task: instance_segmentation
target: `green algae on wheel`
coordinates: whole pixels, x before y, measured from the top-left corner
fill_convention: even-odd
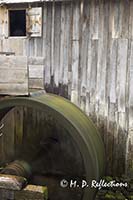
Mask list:
[[[104,172],[104,149],[103,144],[101,138],[94,125],[88,117],[77,107],[69,101],[61,97],[55,95],[49,94],[42,94],[29,97],[11,97],[4,100],[0,101],[0,120],[9,112],[16,107],[26,107],[31,109],[35,109],[39,111],[44,113],[45,117],[51,119],[50,125],[52,128],[52,123],[55,128],[49,131],[45,131],[47,128],[47,118],[44,122],[44,131],[42,131],[38,134],[31,132],[30,140],[26,141],[25,137],[27,137],[24,132],[22,144],[19,145],[21,148],[15,149],[16,153],[14,155],[14,160],[19,158],[28,162],[33,170],[33,175],[43,173],[47,171],[49,175],[51,171],[56,174],[62,171],[61,178],[66,179],[71,179],[71,178],[75,180],[76,176],[82,183],[82,179],[86,180],[88,184],[88,187],[81,189],[80,193],[83,193],[78,197],[74,197],[68,196],[72,200],[89,200],[94,199],[95,193],[95,189],[91,188],[91,184],[92,180],[99,180],[101,176]],[[56,189],[56,196],[51,191],[52,200],[63,200],[60,193],[58,197],[58,192]],[[44,137],[48,132],[50,132],[50,137]],[[71,192],[71,188],[67,188],[67,193]],[[0,161],[0,166],[3,165],[3,161]],[[59,147],[58,151],[55,150],[58,145]],[[65,187],[61,191],[65,192]],[[77,192],[77,188],[72,189]],[[44,146],[48,144],[46,149]],[[56,169],[54,172],[54,165]],[[29,126],[26,123],[25,126]],[[57,130],[58,134],[55,134]],[[51,187],[50,183],[48,187]],[[33,182],[35,183],[34,177]],[[16,155],[19,157],[15,157]],[[9,162],[13,160],[9,160]]]

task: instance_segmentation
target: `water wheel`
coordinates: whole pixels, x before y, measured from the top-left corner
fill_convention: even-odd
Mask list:
[[[32,173],[32,175],[29,180],[31,183],[39,185],[47,185],[48,187],[50,200],[64,200],[68,199],[73,200],[88,200],[94,199],[95,193],[95,189],[91,187],[92,180],[99,180],[104,171],[104,150],[101,138],[94,125],[88,117],[78,108],[67,100],[61,97],[54,95],[41,93],[38,95],[34,95],[30,97],[17,97],[1,100],[0,105],[0,121],[2,119],[17,107],[18,111],[23,109],[23,131],[20,137],[20,131],[14,133],[13,151],[12,155],[9,151],[8,146],[6,146],[10,139],[4,133],[4,129],[0,139],[1,146],[0,153],[1,153],[0,166],[2,167],[15,160],[22,160],[30,166]],[[88,184],[88,187],[81,188],[82,180],[86,180]],[[78,186],[70,187],[71,181],[77,181]],[[67,181],[67,187],[62,185],[62,180]],[[6,152],[2,158],[2,152]],[[1,132],[3,127],[1,122]],[[1,141],[8,141],[7,143]],[[43,115],[43,118],[39,117]],[[6,126],[6,121],[4,125]]]

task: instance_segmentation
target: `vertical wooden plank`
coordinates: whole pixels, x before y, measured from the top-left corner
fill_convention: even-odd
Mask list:
[[[79,2],[75,3],[77,4],[73,3],[73,42],[75,40],[79,40],[79,30],[80,26],[79,28],[80,23],[79,25],[80,19],[80,6]]]
[[[90,114],[94,117],[95,117],[96,105],[95,107],[96,99],[96,89],[97,73],[97,67],[98,51],[98,40],[92,40],[91,43],[91,67],[89,81],[90,81],[89,85],[90,91],[90,106],[89,104],[90,110]]]
[[[55,51],[54,42],[55,28],[54,24],[55,26],[55,1],[53,1],[52,4],[52,19],[51,34],[51,74],[53,77],[54,73],[54,54],[55,52],[54,49]]]
[[[72,90],[71,97],[71,101],[77,105],[78,105],[78,75],[79,59],[79,43],[80,42],[77,41],[73,42],[73,48],[72,46],[73,51],[72,55],[73,54],[72,69]]]
[[[79,74],[79,82],[80,86],[79,91],[80,89],[80,94],[79,94],[81,99],[80,100],[82,110],[86,111],[85,110],[86,104],[86,97],[87,81],[87,72],[86,74],[87,69],[87,65],[88,59],[87,60],[88,48],[88,43],[90,34],[89,33],[89,5],[86,1],[84,4],[83,11],[83,13],[81,13],[81,21],[80,19],[81,27],[82,27],[80,32],[81,36],[80,49],[80,57]]]
[[[118,121],[116,121],[116,109],[117,111],[116,102],[117,98],[116,91],[116,84],[117,66],[117,49],[118,51],[117,39],[112,39],[112,35],[109,35],[109,47],[110,49],[108,53],[108,59],[107,78],[107,90],[106,94],[108,98],[108,105],[107,124],[107,133],[104,134],[104,139],[106,151],[108,155],[107,169],[108,173],[112,174],[113,172],[114,176],[116,172],[116,168],[118,167],[118,152],[119,148],[118,141],[118,136],[117,125]]]
[[[133,39],[133,1],[130,0],[129,3],[130,1],[129,10],[129,23],[128,21],[129,25],[129,38],[132,39]]]
[[[92,53],[93,53],[91,49],[92,45],[92,43],[91,45],[92,41],[90,38],[88,41],[88,50],[87,54],[88,52],[87,59],[88,57],[87,64],[87,90],[89,93],[90,89],[90,83],[91,75],[90,77],[91,71],[91,67],[92,57]]]
[[[117,57],[117,39],[112,39],[112,23],[114,15],[114,11],[113,9],[114,5],[114,1],[109,1],[108,3],[108,7],[109,11],[107,16],[105,17],[108,18],[108,38],[107,47],[108,45],[107,54],[107,59],[106,78],[106,113],[105,111],[106,119],[106,123],[103,125],[105,126],[104,131],[104,137],[103,135],[104,141],[106,154],[108,158],[107,164],[107,168],[106,169],[108,174],[114,174],[114,176],[116,171],[118,160],[118,135],[116,117],[116,110],[117,108],[115,102],[116,104],[116,77]]]
[[[133,104],[133,92],[132,88],[133,84],[133,41],[131,41],[131,52],[130,56],[129,71],[129,77],[130,75],[129,84],[129,106],[131,106],[132,108]]]
[[[122,28],[121,32],[122,30],[121,35],[122,38],[127,38],[128,40],[129,36],[129,19],[130,15],[129,17],[130,13],[130,1],[128,1],[122,0],[121,3],[121,13],[120,13],[122,16]]]
[[[69,59],[68,74],[68,96],[69,100],[71,96],[71,91],[72,77],[72,44],[73,30],[73,19],[72,21],[73,15],[73,4],[71,1],[70,5],[70,9],[69,14],[71,16],[69,16],[71,20],[70,21],[69,39],[69,48],[68,46],[69,52],[69,58],[67,59]]]
[[[102,0],[99,8],[100,10],[100,26],[101,32],[99,32],[98,48],[98,56],[97,71],[97,100],[100,100],[101,86],[102,79],[101,78],[101,74],[102,74],[104,69],[103,68],[103,63],[102,63],[104,59],[102,58],[103,54],[103,48],[104,50],[103,43],[103,37],[102,33],[103,35],[104,26],[104,22],[103,7],[103,2]]]
[[[55,60],[54,65],[54,81],[57,88],[59,84],[59,77],[60,61],[60,42],[61,26],[61,3],[56,3],[55,6],[55,26],[54,24],[55,32],[54,30],[55,35],[54,42],[54,62]]]
[[[121,112],[125,112],[125,99],[126,83],[126,78],[127,62],[127,56],[128,44],[128,40],[126,39],[119,39],[118,42],[118,50],[117,67],[117,87],[118,103],[118,111]]]
[[[90,20],[88,20],[89,32],[88,44],[87,59],[87,67],[86,71],[87,79],[86,85],[87,83],[87,89],[86,93],[87,91],[86,102],[86,113],[89,115],[91,113],[90,104],[90,88],[91,80],[90,82],[91,78],[91,70],[92,64],[91,66],[92,62],[92,42],[91,37],[92,39],[91,35],[92,31],[92,25],[91,27],[92,21],[91,17],[92,11],[91,2],[94,2],[92,1],[88,3],[88,2],[87,0],[85,5],[84,3],[84,7],[87,7],[89,15],[90,15]]]
[[[91,39],[97,40],[99,37],[99,33],[100,29],[99,24],[99,1],[97,0],[92,0],[90,6],[91,6],[90,11],[90,20],[91,34]]]
[[[87,59],[87,72],[86,70],[87,76],[87,92],[86,107],[86,112],[89,116],[90,110],[90,84],[91,74],[91,70],[92,56],[91,43],[91,39],[89,39],[88,42],[88,50],[87,55],[88,53],[87,57],[88,61]]]
[[[47,4],[47,21],[46,25],[47,29],[46,38],[47,43],[46,44],[46,55],[45,70],[45,84],[50,84],[51,78],[51,34],[52,18],[52,9],[51,4],[47,3],[46,6]]]
[[[112,14],[113,12],[112,16],[113,14],[112,23],[112,38],[115,39],[119,38],[120,36],[121,31],[122,27],[121,18],[121,1],[114,0],[112,3]]]
[[[42,57],[43,55],[42,56],[43,48],[43,39],[41,38],[36,38],[35,41],[35,53],[36,57]]]
[[[48,17],[47,12],[47,5],[48,4],[44,3],[43,10],[43,38],[42,36],[43,41],[42,42],[43,46],[43,50],[42,55],[43,53],[42,57],[46,58],[47,46],[46,47],[47,41],[46,39],[47,35],[47,15]]]
[[[5,38],[9,37],[8,36],[8,21],[9,23],[8,18],[8,11],[5,6],[4,11],[4,30],[3,30]]]
[[[34,56],[35,54],[34,41],[35,41],[34,38],[29,38],[29,45],[28,43],[29,47],[29,56]]]
[[[86,103],[85,112],[89,117],[90,111],[90,95],[88,91],[86,94]]]
[[[91,49],[92,53],[92,58],[91,58],[92,60],[91,65],[90,80],[90,102],[94,104],[95,102],[96,97],[95,94],[96,90],[96,86],[97,70],[97,66],[98,50],[98,42],[97,40],[93,40],[92,43]]]
[[[79,6],[79,2],[75,3],[77,4],[73,4],[74,8],[73,6],[73,30],[72,47],[72,84],[71,101],[74,102],[77,106],[79,102],[78,99],[78,77],[79,61],[79,23],[80,17],[79,15],[80,11]]]
[[[37,55],[37,39],[35,38],[33,38],[34,42],[34,47],[33,47],[34,49],[33,54],[34,52],[33,56],[36,57]]]
[[[59,78],[59,83],[63,84],[62,83],[63,79],[62,81],[63,73],[63,67],[64,53],[64,37],[65,37],[64,33],[65,29],[65,4],[66,3],[62,2],[61,9],[61,28],[60,43],[60,63]]]
[[[70,22],[71,20],[70,15],[71,17],[70,13],[71,9],[70,11],[70,3],[67,3],[66,1],[65,6],[65,22],[64,20],[65,25],[64,40],[64,48],[63,63],[63,85],[67,85],[68,83],[68,78],[69,62],[69,45],[70,39],[69,41],[70,35]]]
[[[110,56],[110,70],[109,79],[110,83],[109,83],[110,85],[109,90],[110,88],[109,95],[110,99],[110,103],[116,103],[116,75],[117,69],[116,71],[117,67],[117,40],[113,39],[112,41],[111,39],[111,45],[110,49],[111,47]]]
[[[88,50],[88,55],[87,68],[86,73],[87,71],[87,89],[86,108],[86,112],[89,113],[95,122],[95,111],[97,114],[98,112],[98,110],[97,109],[97,113],[95,109],[96,109],[95,105],[97,104],[93,103],[96,101],[96,95],[95,97],[96,91],[96,86],[97,80],[96,75],[97,77],[97,72],[98,48],[99,29],[99,21],[100,23],[99,16],[99,10],[98,1],[90,1],[88,4],[88,0],[85,6],[86,7],[88,7],[88,17],[89,17],[87,26],[89,26],[89,31]],[[98,106],[96,107],[98,108]]]
[[[24,39],[23,42],[23,56],[29,56],[28,46],[29,44],[29,39]]]
[[[118,127],[118,142],[119,146],[118,151],[120,163],[119,161],[118,165],[119,169],[119,173],[123,173],[121,172],[125,170],[125,152],[126,142],[125,144],[126,136],[126,81],[127,65],[128,45],[128,40],[126,39],[119,39],[118,42],[118,49],[117,68],[117,89],[118,107],[118,119],[117,123]]]
[[[98,56],[97,73],[97,97],[96,97],[98,101],[99,101],[101,105],[100,106],[101,114],[104,115],[104,114],[102,113],[106,111],[106,107],[104,106],[104,109],[102,105],[104,105],[105,105],[106,101],[106,76],[107,60],[107,56],[108,38],[108,20],[106,16],[108,12],[108,4],[107,2],[105,3],[102,1],[100,5],[100,28],[101,30],[99,34],[98,47]],[[103,14],[106,13],[106,15]]]
[[[47,3],[44,3],[43,6],[43,14],[42,27],[43,25],[42,30],[43,28],[42,33],[43,33],[42,38],[42,56],[44,59],[44,65],[43,80],[43,84],[45,88],[45,84],[46,78],[45,80],[45,75],[46,71],[45,73],[46,68],[45,70],[46,64],[47,52],[46,54],[47,50],[47,38],[46,40],[47,36],[47,15],[48,17],[47,10]]]

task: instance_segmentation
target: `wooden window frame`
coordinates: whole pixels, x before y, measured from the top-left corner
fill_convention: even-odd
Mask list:
[[[42,9],[41,5],[40,7],[31,7],[31,9],[37,8],[41,8],[41,26],[40,24],[41,28],[41,32],[39,36],[34,36],[30,36],[30,33],[29,35],[27,30],[28,22],[27,24],[28,18],[28,13],[27,15],[29,8],[27,7],[11,8],[6,8],[7,10],[7,28],[6,33],[7,31],[6,36],[8,38],[12,38],[16,39],[14,38],[25,39],[30,37],[32,38],[36,38],[40,37],[38,38],[42,37],[42,33],[43,27],[42,28],[43,22]],[[26,12],[26,36],[10,36],[10,19],[9,12],[12,11],[16,11],[19,10],[17,11],[21,10],[25,10]],[[34,33],[32,34],[34,35]]]
[[[11,11],[15,11],[19,10],[17,11],[21,10],[25,10],[27,13],[27,8],[22,8],[24,7],[20,8],[7,8],[7,10],[8,14],[7,12],[8,18],[7,16],[8,22],[7,20],[8,28],[8,35],[7,33],[9,39],[10,38],[15,38],[13,39],[17,38],[24,39],[28,37],[27,32],[26,30],[26,35],[24,36],[10,36],[10,19],[9,12]]]

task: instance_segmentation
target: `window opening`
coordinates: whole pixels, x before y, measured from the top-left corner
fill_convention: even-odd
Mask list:
[[[26,10],[9,10],[9,36],[15,37],[18,36],[26,36]]]

